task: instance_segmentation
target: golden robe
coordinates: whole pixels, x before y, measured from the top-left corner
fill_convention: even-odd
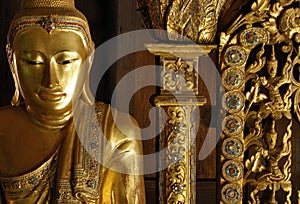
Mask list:
[[[92,120],[93,111],[84,113],[76,125],[71,119],[68,125],[68,134],[56,152],[37,168],[30,171],[23,175],[7,178],[0,178],[1,188],[0,203],[5,204],[21,204],[36,203],[40,204],[55,203],[79,203],[112,204],[141,204],[145,203],[144,187],[143,176],[128,174],[123,172],[141,172],[142,166],[142,162],[134,157],[134,155],[142,155],[142,149],[141,142],[132,138],[139,137],[139,133],[129,129],[124,134],[115,124],[114,119],[125,122],[126,118],[124,113],[119,113],[111,109],[108,105],[101,103],[97,103],[95,112],[97,120]],[[96,126],[100,127],[103,133],[101,140]],[[97,160],[101,157],[101,165]],[[117,170],[122,168],[122,172]],[[126,126],[124,123],[123,131]],[[95,128],[86,128],[95,126]]]

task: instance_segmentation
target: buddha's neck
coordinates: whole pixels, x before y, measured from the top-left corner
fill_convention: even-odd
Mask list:
[[[52,115],[38,112],[33,109],[29,106],[27,104],[26,109],[27,113],[28,112],[30,119],[34,124],[40,127],[45,129],[58,130],[63,128],[64,127],[65,127],[69,120],[70,120],[72,111],[69,111],[63,114],[57,115]]]

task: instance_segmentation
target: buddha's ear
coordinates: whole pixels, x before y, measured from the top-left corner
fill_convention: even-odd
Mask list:
[[[13,97],[11,101],[11,105],[14,106],[18,106],[20,103],[20,90],[18,78],[17,72],[16,61],[15,56],[9,44],[7,44],[6,47],[6,51],[9,64],[12,75],[14,80],[15,88],[15,92]]]
[[[92,50],[90,50],[88,59],[90,64],[88,65],[90,66],[89,71],[91,69],[94,58],[95,50],[95,45],[93,41],[91,43],[91,48],[90,49]]]
[[[88,60],[89,72],[91,68],[94,60],[94,57],[95,49],[93,48],[88,57]]]
[[[12,73],[13,73],[16,71],[15,67],[14,58],[13,54],[14,55],[11,47],[8,43],[6,46],[6,52],[9,65]]]
[[[94,57],[94,48],[90,53],[86,61],[86,66],[88,67],[86,77],[83,88],[82,95],[84,99],[88,104],[93,105],[95,100],[95,99],[91,91],[89,86],[90,80],[90,71],[93,63]]]

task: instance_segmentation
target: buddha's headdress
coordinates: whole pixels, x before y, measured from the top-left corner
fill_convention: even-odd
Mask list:
[[[19,86],[17,82],[18,80],[16,74],[13,70],[13,51],[12,49],[13,43],[16,37],[23,32],[31,28],[38,28],[45,29],[49,33],[56,29],[63,30],[65,29],[76,33],[80,36],[86,48],[91,55],[94,50],[94,44],[91,38],[88,22],[86,18],[75,6],[74,0],[22,0],[21,8],[16,14],[11,22],[10,27],[7,38],[7,56],[12,70],[16,88],[14,96],[12,100],[12,105],[16,106],[20,103],[19,94]],[[83,94],[86,95],[90,92],[86,86]],[[85,96],[86,99],[91,98],[91,96]]]
[[[83,40],[85,45],[89,50],[93,50],[94,46],[93,42],[91,38],[90,33],[88,22],[86,18],[80,11],[76,9],[75,5],[74,0],[23,0],[22,2],[21,9],[17,12],[12,21],[10,27],[8,35],[8,47],[13,44],[15,37],[26,28],[34,28],[39,27],[46,30],[50,33],[51,32],[56,29],[70,29],[76,32],[80,35]]]

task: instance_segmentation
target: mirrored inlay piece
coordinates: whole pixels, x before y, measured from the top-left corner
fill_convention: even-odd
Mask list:
[[[179,153],[174,153],[170,155],[171,159],[174,163],[178,163],[178,162],[182,161],[183,157],[183,155]]]
[[[243,31],[240,36],[240,40],[242,45],[248,47],[252,47],[258,45],[256,44],[264,43],[268,42],[268,38],[269,38],[267,31],[265,29],[257,27],[251,27],[253,28],[249,28]]]
[[[228,92],[226,93],[224,98],[223,105],[227,110],[230,113],[235,113],[240,111],[244,106],[244,97],[240,92],[236,91],[231,91],[233,92]]]
[[[184,124],[176,123],[172,126],[172,130],[173,132],[178,134],[179,133],[183,133],[186,129],[186,125]]]
[[[234,182],[240,180],[242,178],[243,174],[243,168],[242,164],[238,162],[233,160],[229,160],[223,165],[222,172],[223,176],[226,180],[230,182]]]
[[[245,38],[248,43],[253,44],[257,42],[258,42],[259,37],[258,37],[257,33],[256,33],[252,31],[248,31],[250,32],[246,33]]]
[[[235,45],[228,48],[225,53],[225,60],[228,65],[233,66],[239,66],[243,65],[246,61],[246,51],[243,47]]]
[[[48,33],[49,33],[56,28],[56,23],[54,18],[50,15],[48,17],[44,17],[42,22],[41,23],[44,29],[46,29]]]
[[[229,68],[223,73],[222,77],[222,81],[224,86],[227,90],[231,90],[240,88],[243,85],[244,81],[244,74],[241,70],[234,68]]]
[[[184,190],[184,185],[180,183],[174,183],[176,184],[172,185],[172,191],[176,194],[181,194]]]
[[[237,115],[230,115],[226,117],[225,118],[223,122],[223,130],[225,134],[229,136],[236,135],[241,133],[243,129],[243,123],[241,118]]]
[[[87,186],[91,188],[94,188],[95,186],[95,180],[92,179],[87,181]]]
[[[230,159],[232,158],[236,158],[240,156],[242,154],[243,150],[243,146],[241,141],[237,138],[226,138],[228,139],[224,140],[222,147],[222,152],[224,156]]]
[[[222,198],[225,203],[236,203],[240,201],[242,197],[242,193],[240,188],[235,184],[228,184],[224,186],[222,190]]]

